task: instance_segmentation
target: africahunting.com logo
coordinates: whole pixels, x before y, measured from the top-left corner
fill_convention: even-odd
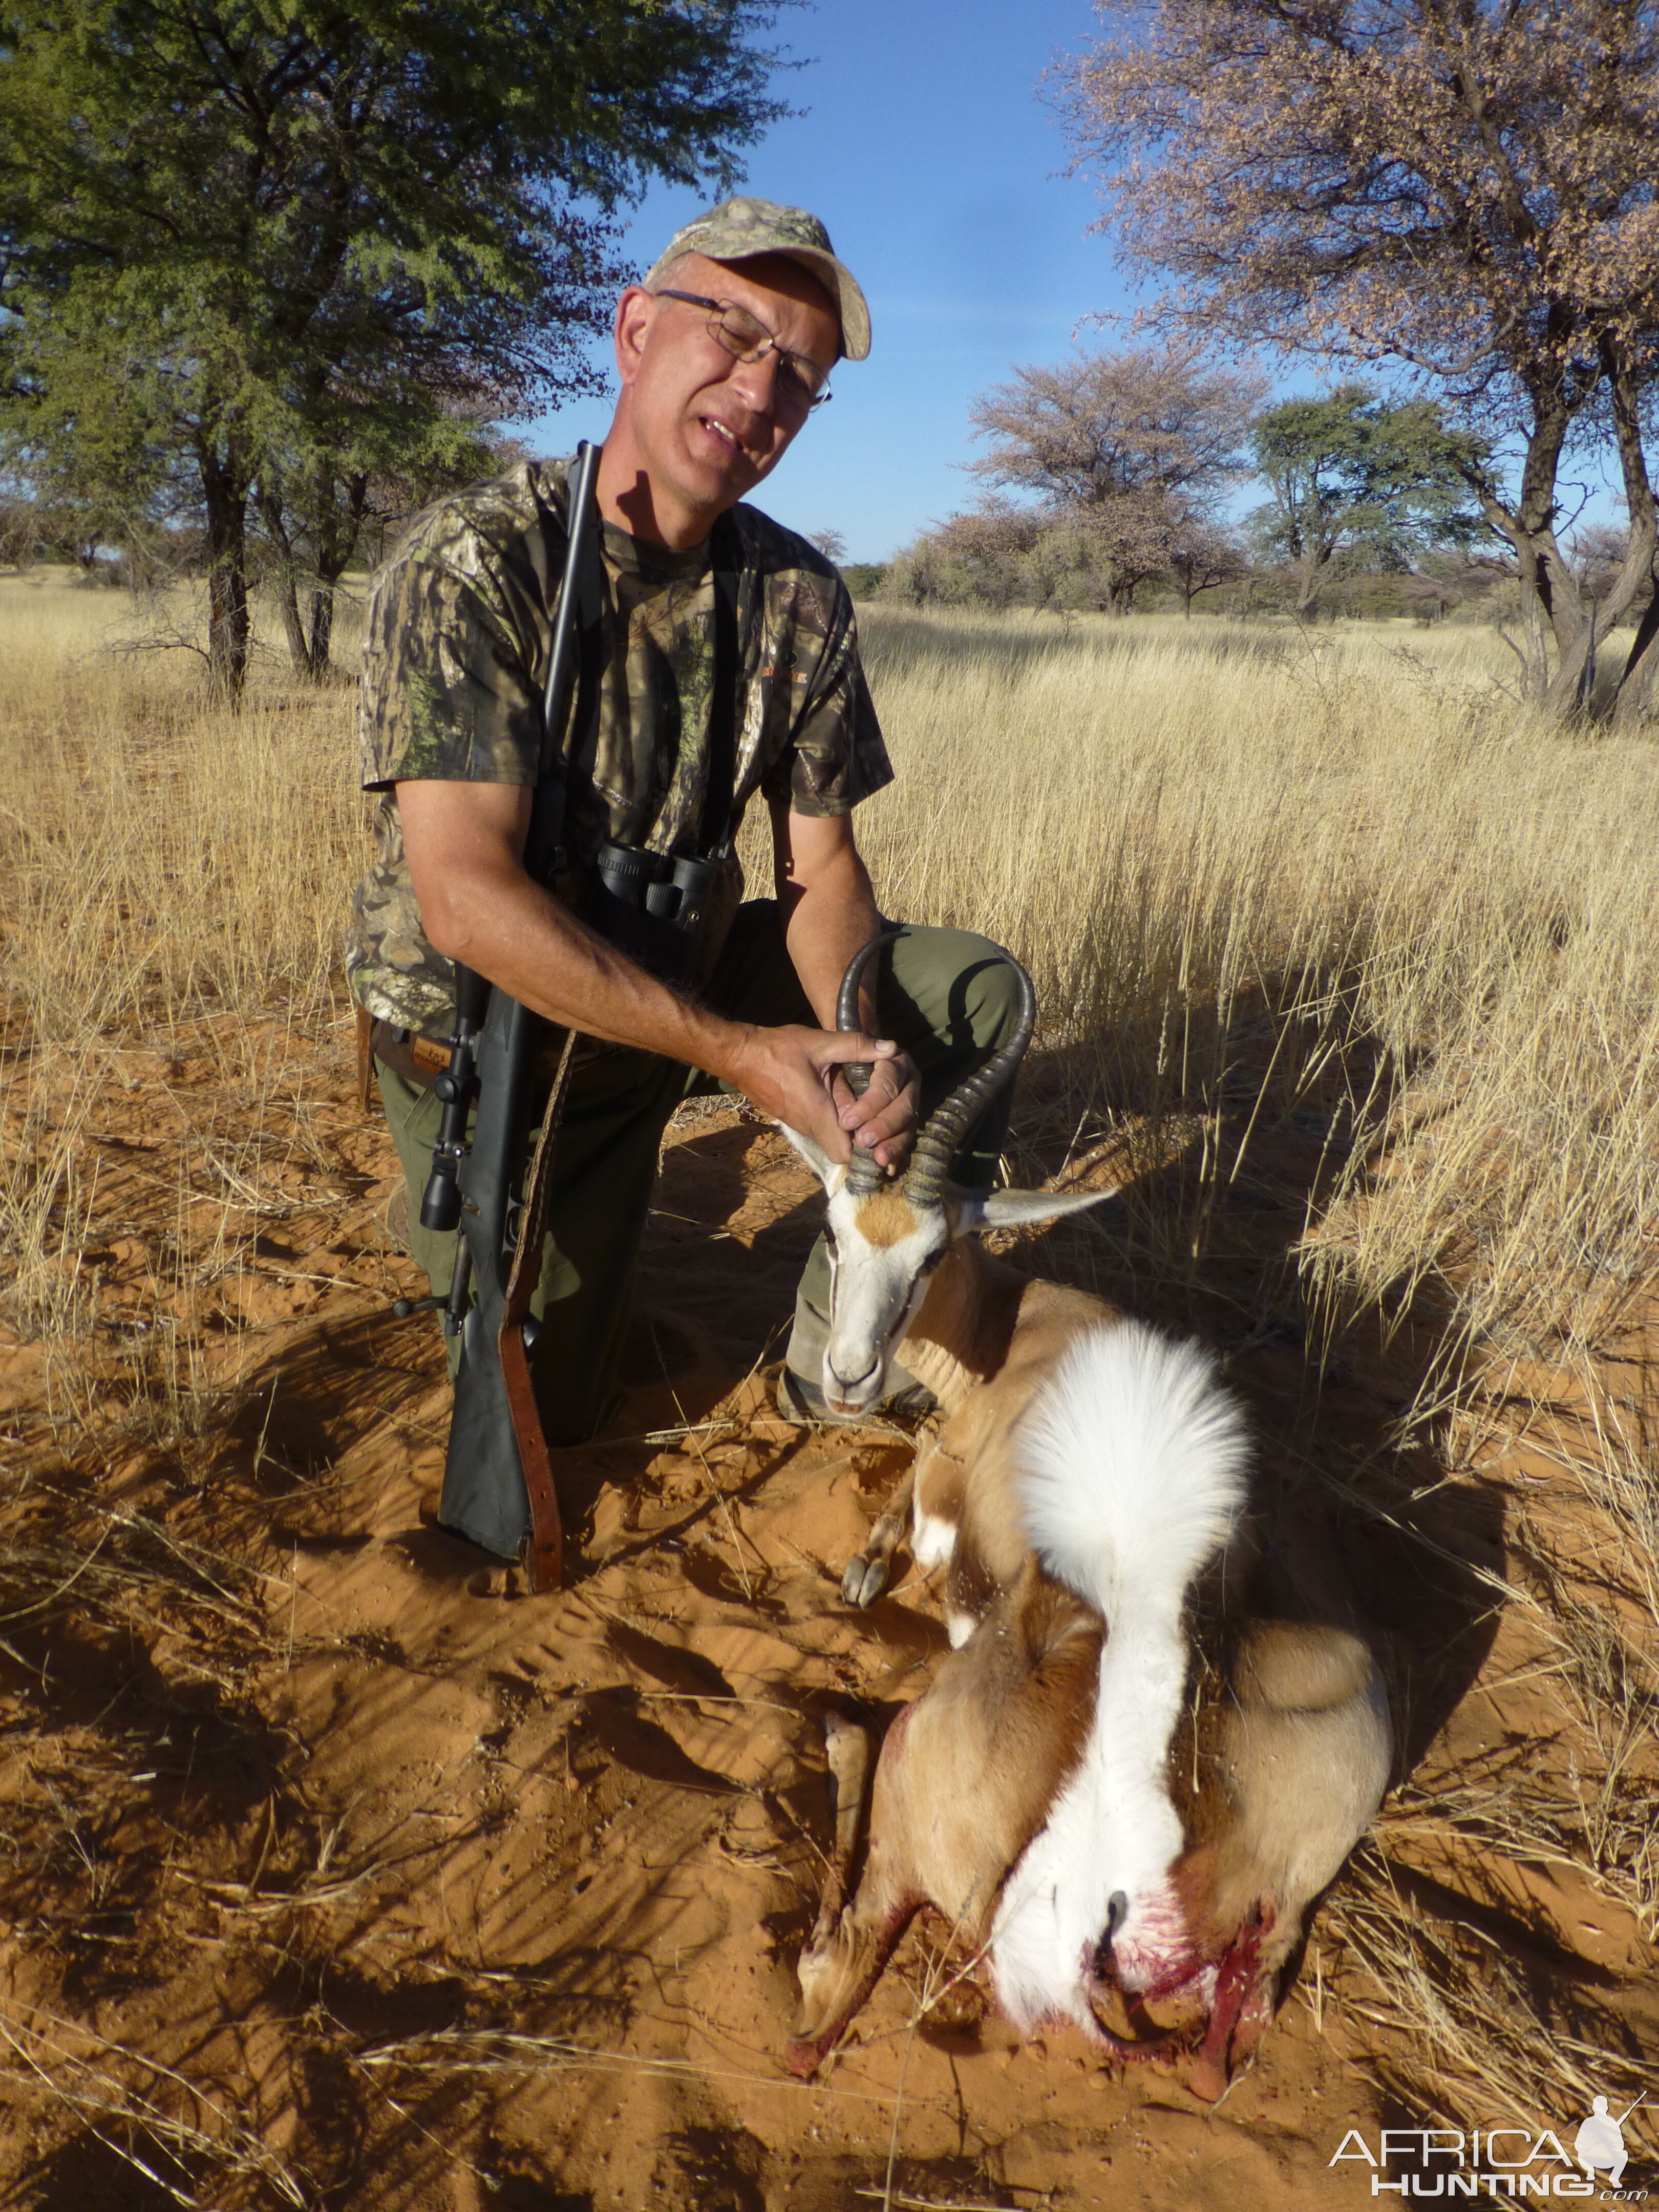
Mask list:
[[[1626,2182],[1630,2154],[1623,2125],[1645,2098],[1645,2092],[1621,2112],[1613,2114],[1607,2096],[1595,2095],[1591,2110],[1574,2130],[1532,2131],[1502,2125],[1462,2132],[1450,2129],[1389,2128],[1372,2136],[1351,2128],[1329,2161],[1331,2167],[1352,2165],[1369,2169],[1370,2194],[1374,2197],[1430,2198],[1594,2198],[1605,2203],[1646,2203],[1649,2191]]]

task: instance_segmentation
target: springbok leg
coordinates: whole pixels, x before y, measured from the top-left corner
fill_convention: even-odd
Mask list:
[[[842,1592],[848,1603],[863,1609],[871,1606],[886,1588],[890,1561],[909,1517],[915,1479],[914,1462],[888,1507],[872,1527],[865,1549],[849,1562],[842,1577]]]
[[[1215,1995],[1208,2028],[1188,2078],[1193,2094],[1207,2102],[1217,2102],[1229,2087],[1234,2032],[1257,1980],[1261,1946],[1273,1922],[1271,1907],[1239,1933],[1224,1954],[1218,1967]]]
[[[868,1732],[836,1716],[826,1725],[826,1742],[836,1796],[836,1837],[817,1922],[796,1969],[803,1998],[799,2030],[787,2049],[786,2062],[791,2072],[804,2078],[815,2071],[869,1996],[906,1927],[926,1899],[901,1838],[873,1838],[861,1881],[851,1902],[842,1907],[860,1826],[870,1747]],[[897,1761],[915,1708],[911,1705],[898,1716],[884,1746],[884,1761]]]
[[[832,1851],[826,1871],[818,1914],[808,1949],[820,1951],[839,1920],[847,1900],[861,1830],[865,1796],[870,1772],[871,1737],[865,1729],[839,1715],[831,1714],[824,1723],[834,1828]]]
[[[804,2079],[814,2073],[869,1996],[898,1942],[926,1899],[917,1894],[889,1905],[878,1917],[867,1917],[857,1903],[848,1911],[831,1942],[835,1955],[820,1954],[815,1961],[832,1976],[832,1990],[824,1989],[816,1978],[809,1983],[809,1954],[804,1954],[798,1967],[803,1986],[804,2010],[812,2011],[814,1999],[823,1996],[833,2008],[815,2033],[802,2032],[786,2046],[786,2063],[791,2074]]]

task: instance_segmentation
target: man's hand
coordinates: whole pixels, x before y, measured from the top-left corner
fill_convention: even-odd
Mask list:
[[[889,1053],[873,1062],[868,1084],[861,1097],[855,1097],[843,1075],[834,1076],[832,1096],[841,1125],[858,1148],[872,1150],[878,1164],[895,1173],[906,1164],[916,1134],[920,1075],[907,1054],[890,1048]]]
[[[893,1042],[854,1032],[826,1032],[795,1025],[768,1027],[752,1026],[726,1070],[729,1079],[763,1110],[813,1139],[831,1159],[846,1160],[854,1143],[874,1152],[878,1164],[896,1168],[908,1154],[913,1130],[917,1078],[909,1060]],[[872,1078],[863,1098],[856,1098],[839,1070],[849,1063],[870,1063]]]
[[[785,919],[787,948],[807,996],[827,1028],[835,1022],[841,980],[852,957],[879,933],[881,922],[848,817],[809,817],[795,814],[781,799],[772,805],[776,891]],[[859,1047],[839,1054],[842,1061],[872,1060],[872,1079],[862,1097],[856,1097],[843,1078],[834,1079],[832,1101],[839,1127],[860,1148],[872,1151],[878,1164],[893,1173],[904,1165],[915,1139],[920,1077],[909,1058],[890,1045],[876,1054],[861,1048],[868,1040],[850,1040]],[[860,1015],[866,1025],[877,1018],[874,969],[865,974]]]

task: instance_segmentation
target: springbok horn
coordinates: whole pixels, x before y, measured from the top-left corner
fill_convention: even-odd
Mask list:
[[[1019,1004],[1014,1033],[1006,1045],[942,1102],[925,1124],[917,1139],[902,1184],[907,1195],[917,1205],[935,1205],[954,1155],[985,1108],[1013,1078],[1031,1037],[1035,1022],[1036,996],[1028,972],[1011,956],[1005,956],[1016,980]]]
[[[879,934],[858,951],[848,963],[840,988],[836,1013],[837,1027],[842,1032],[860,1030],[863,1027],[860,1007],[860,986],[865,969],[884,946],[905,933],[896,928]],[[844,1187],[854,1193],[863,1194],[877,1188],[884,1179],[884,1173],[871,1151],[855,1145],[851,1151]],[[869,1063],[848,1063],[841,1070],[855,1097],[862,1095],[870,1079],[872,1068]]]

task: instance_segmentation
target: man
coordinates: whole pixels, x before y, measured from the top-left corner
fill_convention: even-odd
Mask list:
[[[413,525],[375,585],[368,610],[362,722],[366,787],[375,793],[376,861],[355,897],[347,963],[356,998],[372,1016],[380,1085],[412,1196],[410,1246],[440,1291],[448,1285],[453,1242],[416,1224],[441,1108],[428,1086],[453,1027],[453,961],[471,967],[543,1018],[584,1039],[558,1133],[532,1369],[548,1441],[574,1443],[591,1435],[611,1400],[635,1261],[668,1115],[693,1091],[726,1086],[844,1159],[857,1144],[895,1172],[907,1158],[918,1114],[1004,1039],[1013,1015],[1010,969],[994,945],[956,932],[917,931],[895,945],[884,981],[865,990],[862,1033],[836,1033],[836,989],[849,958],[881,926],[851,826],[852,809],[892,775],[860,664],[850,599],[833,567],[802,540],[740,501],[775,465],[822,398],[834,363],[868,355],[866,301],[816,217],[755,198],[732,198],[689,223],[616,311],[615,346],[621,393],[598,470],[604,606],[565,733],[567,867],[548,889],[523,860],[542,741],[542,696],[565,542],[564,465],[532,464],[431,509]],[[605,843],[667,855],[695,851],[724,745],[734,823],[757,790],[772,813],[776,898],[743,905],[735,864],[691,989],[661,981],[587,922]],[[796,1414],[817,1413],[830,1274],[821,1243],[804,1276],[783,1397]],[[978,1132],[964,1176],[988,1182],[1000,1146],[1000,1123]],[[721,678],[718,584],[735,599],[734,665]],[[855,1098],[839,1069],[872,1062],[869,1087]]]

